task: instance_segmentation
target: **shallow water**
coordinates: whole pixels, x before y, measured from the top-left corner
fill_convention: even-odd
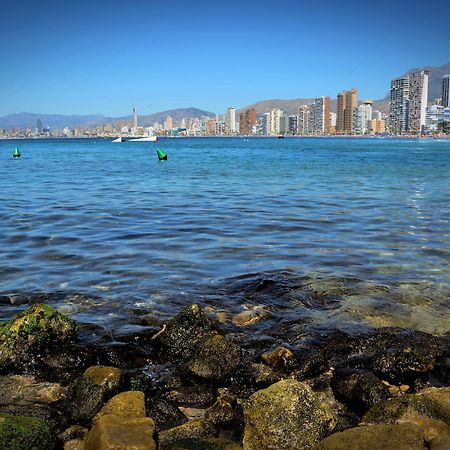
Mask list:
[[[131,310],[142,309],[162,318],[174,314],[182,305],[195,301],[210,306],[226,322],[245,310],[263,328],[286,322],[287,326],[326,329],[399,325],[441,334],[450,329],[449,283],[450,235],[450,141],[375,139],[207,139],[163,139],[157,144],[169,154],[168,162],[158,162],[154,143],[114,143],[106,140],[0,141],[0,292],[3,296],[0,317],[8,317],[26,304],[28,296],[36,292],[57,293],[49,300],[81,320],[93,321],[112,326],[130,315]],[[12,159],[12,149],[18,144],[23,155],[19,160]]]

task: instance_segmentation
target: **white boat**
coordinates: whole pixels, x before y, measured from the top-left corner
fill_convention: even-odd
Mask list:
[[[157,136],[149,136],[148,137],[136,138],[128,140],[131,142],[155,142],[159,139],[158,138]]]
[[[119,137],[115,139],[111,142],[124,142],[124,138],[123,137]]]

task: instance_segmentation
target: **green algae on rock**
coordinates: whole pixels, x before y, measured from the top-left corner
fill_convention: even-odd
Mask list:
[[[49,423],[39,418],[23,416],[16,416],[5,414],[0,414],[0,444],[2,449],[7,450],[28,450],[43,449],[50,450],[55,448],[55,444],[56,438]]]
[[[37,304],[20,313],[10,320],[0,324],[0,369],[2,368],[36,362],[37,355],[42,351],[46,351],[57,345],[74,342],[77,338],[79,328],[74,320],[65,316],[50,306],[43,304]]]
[[[322,439],[334,428],[336,420],[330,408],[326,405],[321,403],[319,399],[307,385],[292,379],[286,379],[272,385],[268,388],[257,392],[250,397],[244,408],[245,426],[243,445],[244,450],[295,450],[300,449],[307,450]]]

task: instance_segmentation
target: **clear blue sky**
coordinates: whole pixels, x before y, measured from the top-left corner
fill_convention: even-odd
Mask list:
[[[450,62],[450,30],[447,0],[378,0],[374,2],[317,0],[292,0],[281,2],[261,0],[192,1],[134,0],[128,1],[68,0],[16,1],[0,0],[0,115],[21,112],[127,115],[135,104],[142,115],[174,108],[192,106],[222,114],[229,105],[239,108],[263,99],[276,98],[308,98],[324,95],[335,97],[337,92],[352,87],[359,88],[361,98],[381,98],[386,94],[391,79],[412,68],[427,65],[437,66]]]

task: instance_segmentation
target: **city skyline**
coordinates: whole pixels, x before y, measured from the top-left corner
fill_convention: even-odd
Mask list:
[[[278,9],[266,1],[241,3],[231,0],[217,13],[212,12],[209,3],[201,1],[187,7],[176,1],[167,6],[160,1],[145,2],[137,1],[121,6],[105,1],[90,3],[83,1],[61,7],[60,3],[50,0],[42,4],[21,0],[2,5],[3,16],[8,17],[0,31],[0,39],[5,43],[2,58],[6,63],[6,70],[0,72],[0,115],[23,111],[58,114],[77,114],[102,113],[109,116],[120,116],[128,113],[130,105],[138,105],[141,115],[191,105],[210,111],[225,111],[231,102],[238,109],[264,98],[316,98],[324,95],[332,97],[347,86],[358,86],[360,98],[381,99],[386,95],[391,77],[425,65],[438,66],[449,61],[445,27],[437,6],[446,4],[442,1],[433,1],[426,15],[405,0],[396,3],[405,23],[416,23],[423,32],[411,34],[408,43],[408,51],[400,51],[391,42],[401,41],[403,31],[396,18],[385,13],[392,10],[391,3],[381,0],[369,14],[355,7],[354,1],[344,0],[338,4],[327,0],[315,8],[302,0]],[[351,14],[354,26],[342,28],[339,20]]]

